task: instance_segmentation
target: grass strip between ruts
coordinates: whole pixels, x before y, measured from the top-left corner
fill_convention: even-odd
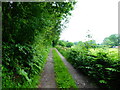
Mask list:
[[[67,68],[63,62],[58,54],[54,48],[53,51],[51,52],[53,52],[54,66],[55,77],[56,79],[55,78],[57,85],[57,87],[60,88],[77,88],[77,86],[74,80],[69,72]]]

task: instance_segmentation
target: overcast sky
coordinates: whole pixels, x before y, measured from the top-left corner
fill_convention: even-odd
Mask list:
[[[92,34],[94,41],[95,39],[97,43],[101,43],[104,38],[110,36],[112,34],[117,34],[118,32],[118,1],[120,1],[120,0],[78,0],[78,2],[75,7],[75,8],[72,12],[72,14],[71,19],[70,19],[68,24],[66,24],[67,28],[63,30],[63,31],[60,37],[61,40],[67,40],[71,42],[81,41],[85,41],[85,37],[88,30],[90,30],[91,36]]]

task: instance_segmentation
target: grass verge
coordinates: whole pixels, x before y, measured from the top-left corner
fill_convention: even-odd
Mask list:
[[[51,52],[53,52],[54,66],[56,81],[58,89],[59,88],[77,88],[76,84],[74,80],[66,67],[58,54],[54,48],[53,51]]]

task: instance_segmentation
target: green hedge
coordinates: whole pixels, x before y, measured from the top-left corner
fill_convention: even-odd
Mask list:
[[[12,2],[14,3],[7,2],[3,2],[2,5],[2,42],[2,58],[2,87],[5,88],[33,88],[37,87],[37,83],[39,83],[39,78],[40,72],[41,72],[45,62],[48,55],[49,48],[53,45],[55,45],[60,36],[62,26],[61,21],[67,17],[70,13],[69,13],[73,8],[74,2],[24,2]]]
[[[120,80],[120,77],[119,79],[120,73],[120,61],[118,60],[115,61],[113,57],[112,59],[109,55],[109,52],[105,51],[107,50],[102,49],[97,52],[95,53],[97,54],[93,54],[93,53],[89,51],[84,48],[79,47],[79,49],[74,48],[63,50],[65,49],[61,47],[57,47],[60,52],[64,55],[73,66],[81,71],[87,75],[91,77],[90,78],[95,80],[98,85],[102,88],[107,88],[111,90],[114,90],[119,89],[120,83],[119,84]],[[117,57],[117,54],[116,55]]]

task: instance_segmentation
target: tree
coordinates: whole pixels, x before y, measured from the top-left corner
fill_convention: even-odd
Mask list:
[[[117,34],[114,34],[110,35],[110,36],[105,38],[103,41],[103,45],[118,46],[119,46],[119,43],[120,35]]]
[[[74,45],[72,42],[67,42],[66,47],[70,47]]]
[[[29,83],[32,88],[32,82],[34,79],[33,77],[39,74],[42,69],[42,66],[46,58],[48,51],[52,44],[55,45],[59,38],[60,34],[62,30],[62,20],[65,19],[66,21],[66,17],[71,13],[69,12],[73,9],[74,3],[75,2],[34,2],[36,3],[30,2],[3,2],[2,5],[2,42],[2,74],[4,75],[2,78],[3,82],[2,83],[2,87],[12,88],[15,86],[16,88],[21,87],[25,84]],[[5,72],[7,71],[8,73]]]
[[[65,47],[70,47],[74,45],[74,43],[68,41],[60,40],[58,41],[58,45]]]
[[[65,47],[66,46],[66,42],[63,40],[59,40],[58,43],[58,45]]]
[[[93,48],[97,47],[96,41],[94,40],[90,40],[85,42],[84,43],[86,48]]]

